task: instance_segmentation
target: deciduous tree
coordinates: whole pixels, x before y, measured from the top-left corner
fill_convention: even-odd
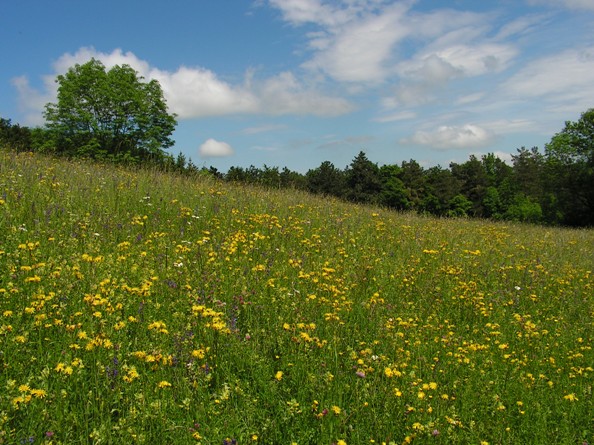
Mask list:
[[[100,61],[93,59],[87,63],[70,68],[66,74],[57,76],[58,89],[57,102],[46,104],[45,115],[48,129],[53,133],[56,151],[72,155],[84,155],[94,157],[109,157],[119,159],[162,159],[165,155],[163,150],[173,145],[173,141],[170,137],[176,126],[175,115],[169,113],[160,84],[155,79],[147,82],[129,65],[116,65],[108,71]]]

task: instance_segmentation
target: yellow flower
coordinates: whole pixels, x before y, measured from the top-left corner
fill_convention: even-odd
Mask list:
[[[337,443],[337,445],[347,445],[346,441],[342,440],[338,440]]]
[[[158,388],[162,389],[167,388],[172,386],[172,384],[166,381],[162,381],[157,384]]]
[[[564,399],[569,401],[571,402],[579,400],[574,393],[572,393],[564,396]]]
[[[282,371],[278,371],[275,375],[275,379],[278,381],[281,381],[283,377],[283,373]]]
[[[336,415],[340,415],[341,411],[341,408],[335,405],[331,407],[331,409],[334,414]]]
[[[197,350],[193,350],[192,352],[192,356],[199,359],[203,359],[205,357],[205,353],[204,349],[199,349]]]
[[[37,398],[45,398],[47,394],[48,393],[44,390],[40,389],[33,389],[30,391],[31,395],[32,395]]]

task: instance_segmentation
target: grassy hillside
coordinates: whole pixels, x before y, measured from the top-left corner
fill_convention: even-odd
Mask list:
[[[202,177],[191,179],[21,154],[0,153],[0,443],[106,444],[155,443],[188,444],[364,444],[368,443],[493,444],[578,444],[594,442],[594,351],[594,232],[498,224],[471,220],[433,219],[344,204],[303,194],[237,188]]]

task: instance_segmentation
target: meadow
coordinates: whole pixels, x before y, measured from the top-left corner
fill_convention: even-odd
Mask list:
[[[0,151],[0,444],[337,444],[594,444],[594,350],[594,232],[464,219],[438,219],[356,205],[294,192],[235,187],[203,175],[191,177]]]

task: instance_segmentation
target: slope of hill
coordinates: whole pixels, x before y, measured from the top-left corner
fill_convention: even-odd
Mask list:
[[[190,178],[0,151],[0,376],[0,443],[205,443],[327,444],[398,443],[594,443],[594,403],[592,399],[594,322],[594,231],[557,229],[459,219],[433,219],[348,204],[304,194],[235,187],[201,176]]]

